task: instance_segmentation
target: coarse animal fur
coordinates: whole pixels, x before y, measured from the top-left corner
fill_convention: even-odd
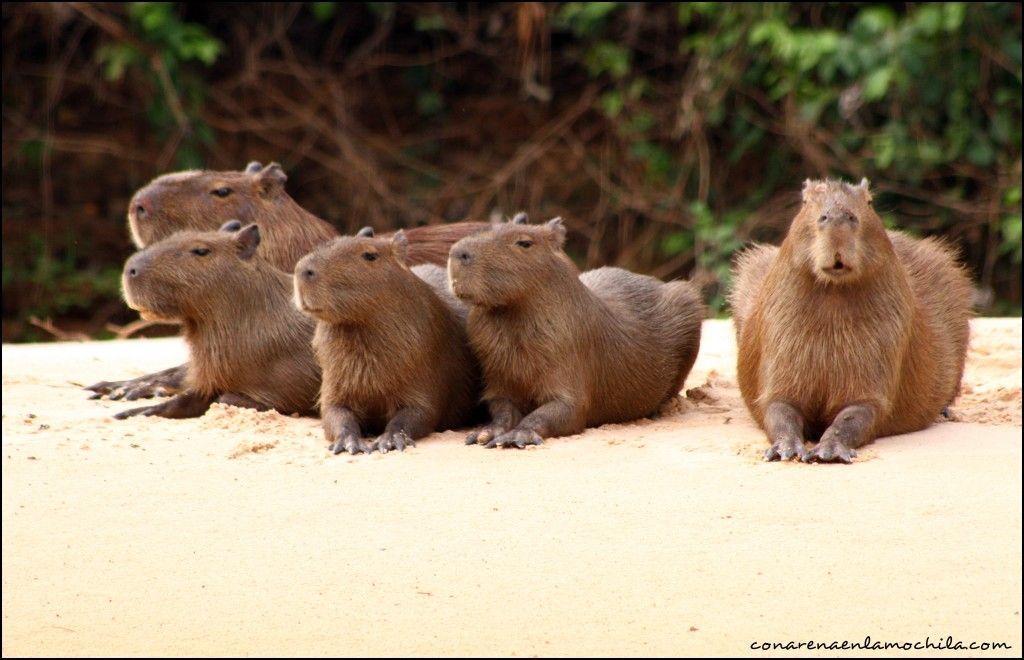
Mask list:
[[[772,443],[765,456],[770,460],[799,457],[807,461],[850,461],[856,454],[855,449],[871,439],[925,428],[956,397],[964,368],[971,312],[971,285],[968,275],[957,263],[954,251],[937,238],[915,239],[896,231],[887,232],[872,206],[872,196],[866,179],[856,186],[839,181],[808,181],[804,184],[803,203],[780,247],[757,245],[737,256],[731,298],[738,343],[738,380],[744,400],[758,424],[766,430]],[[804,437],[820,440],[810,452],[804,448]]]
[[[338,235],[334,227],[301,207],[285,190],[286,174],[277,163],[252,162],[242,171],[183,171],[159,176],[134,194],[128,209],[129,230],[137,247],[142,248],[182,230],[211,231],[234,219],[239,225],[257,223],[263,236],[258,252],[267,262],[290,274],[297,260],[318,245]],[[410,228],[404,231],[409,242],[408,261],[410,265],[425,263],[445,264],[450,246],[464,236],[484,228],[486,223],[462,222]],[[93,398],[104,397],[132,400],[177,392],[187,369],[184,365],[127,381],[103,381],[86,388],[96,393]]]
[[[411,269],[407,265],[408,244],[402,231],[389,238],[374,238],[370,227],[353,237],[338,237],[301,259],[294,270],[295,306],[317,320],[313,346],[323,371],[320,403],[325,435],[334,453],[400,450],[433,431],[465,424],[476,403],[479,373],[467,343],[464,326],[465,309],[448,291],[443,269],[434,265],[421,265]],[[363,433],[381,434],[371,443],[364,442]]]
[[[602,268],[580,274],[563,250],[566,230],[559,218],[542,225],[529,225],[522,213],[511,222],[496,225],[489,231],[465,238],[453,245],[449,259],[449,278],[454,295],[469,304],[468,329],[470,343],[481,364],[485,382],[484,397],[493,419],[490,425],[470,434],[466,443],[486,442],[488,447],[537,445],[544,437],[572,434],[602,423],[627,421],[653,414],[665,401],[677,395],[696,358],[705,308],[694,285],[683,280],[669,283],[616,268]]]
[[[166,238],[133,255],[126,263],[123,274],[124,300],[145,317],[180,321],[190,353],[184,391],[162,404],[129,410],[117,415],[118,419],[140,414],[173,417],[192,417],[201,415],[215,399],[262,409],[272,408],[284,413],[313,413],[320,384],[320,371],[310,346],[314,323],[291,305],[292,279],[256,254],[261,232],[255,224],[236,231],[205,232],[183,231]]]

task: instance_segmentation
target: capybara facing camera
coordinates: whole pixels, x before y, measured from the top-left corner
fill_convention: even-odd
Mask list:
[[[971,288],[968,276],[957,263],[953,251],[938,239],[915,239],[896,231],[887,231],[874,209],[867,180],[855,186],[842,181],[806,181],[801,206],[781,247],[756,245],[737,257],[731,298],[738,343],[738,380],[745,403],[772,443],[766,454],[767,459],[850,462],[860,446],[874,438],[925,428],[957,395],[965,360],[971,310]],[[804,438],[818,442],[811,450],[805,449]]]

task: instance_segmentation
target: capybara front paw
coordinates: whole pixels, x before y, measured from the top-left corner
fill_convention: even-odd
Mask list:
[[[402,430],[396,431],[389,431],[382,434],[376,439],[371,447],[371,451],[375,449],[382,454],[392,450],[404,451],[407,446],[415,446],[415,442]]]
[[[802,439],[793,437],[777,439],[766,451],[764,455],[766,461],[774,461],[776,460],[787,461],[795,457],[802,460],[804,459],[806,452]]]
[[[851,463],[857,452],[840,441],[832,439],[824,438],[811,450],[807,452],[801,459],[805,462],[820,462],[824,463],[831,462]]]
[[[329,450],[334,454],[339,454],[343,452],[347,452],[354,455],[360,453],[371,453],[372,447],[361,438],[355,435],[347,435],[340,438],[330,445]]]
[[[522,449],[529,445],[538,445],[543,443],[543,439],[533,430],[513,430],[493,438],[486,444],[487,448],[503,447],[501,448],[514,447]]]
[[[121,381],[102,381],[86,388],[95,393],[89,399],[99,399],[105,396],[111,400],[133,400],[157,397],[172,396],[178,392],[178,388],[168,383],[164,379],[145,376],[134,379]]]
[[[473,431],[467,435],[465,442],[466,445],[482,444],[486,444],[495,438],[505,433],[507,429],[497,425],[492,424]]]
[[[135,416],[149,416],[157,414],[158,409],[162,407],[158,405],[154,405],[152,406],[146,406],[129,409],[118,413],[114,415],[114,419],[123,420]]]

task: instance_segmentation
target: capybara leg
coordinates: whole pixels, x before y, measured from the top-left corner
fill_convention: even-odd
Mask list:
[[[764,420],[767,432],[772,445],[766,451],[764,456],[767,461],[781,460],[786,461],[794,457],[803,459],[806,453],[803,441],[803,420],[800,412],[794,407],[788,403],[776,401],[772,403],[767,407]]]
[[[218,398],[216,402],[238,407],[254,409],[260,411],[265,411],[271,408],[245,395],[237,393],[225,393]]]
[[[577,410],[565,402],[556,400],[547,403],[539,407],[524,418],[514,429],[494,438],[486,446],[490,448],[497,447],[512,447],[523,448],[528,445],[537,445],[542,443],[544,437],[566,435],[579,430]]]
[[[176,367],[133,379],[122,381],[103,381],[84,388],[96,392],[89,399],[99,399],[105,396],[111,400],[134,400],[142,398],[152,398],[156,396],[171,396],[183,390],[187,368],[187,364]]]
[[[511,400],[502,398],[488,401],[488,407],[492,423],[468,434],[465,443],[469,445],[480,443],[485,444],[516,426],[522,418],[522,413]]]
[[[806,461],[850,463],[857,454],[855,449],[870,440],[870,432],[875,420],[875,407],[864,404],[855,404],[843,408],[823,434],[816,447],[806,454],[802,460]]]
[[[201,416],[209,407],[215,399],[215,395],[204,395],[194,391],[185,391],[160,404],[130,409],[114,415],[116,419],[125,419],[135,416],[159,416],[169,418],[191,418]]]
[[[371,449],[376,449],[382,454],[392,450],[403,451],[406,446],[415,446],[415,439],[429,434],[433,429],[433,424],[428,413],[422,410],[413,408],[405,408],[398,411],[389,422],[384,431],[374,442]]]
[[[370,453],[371,447],[363,441],[357,418],[350,410],[341,406],[334,405],[325,407],[322,411],[322,426],[325,432],[325,436],[329,444],[329,451],[338,454],[344,451],[354,454],[361,453]]]

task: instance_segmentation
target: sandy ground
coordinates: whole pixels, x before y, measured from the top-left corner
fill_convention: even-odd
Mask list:
[[[435,434],[402,455],[328,456],[316,421],[218,406],[199,420],[111,419],[110,415],[135,403],[89,401],[78,385],[167,367],[185,358],[180,340],[3,346],[3,655],[362,654],[556,655],[751,654],[753,642],[873,640],[903,643],[943,639],[1011,644],[998,655],[1021,653],[1021,320],[977,320],[957,422],[941,422],[922,432],[877,441],[851,466],[762,463],[765,441],[741,405],[734,377],[735,350],[729,321],[707,321],[699,360],[681,398],[658,419],[600,428],[523,451],[465,447],[460,433]]]

